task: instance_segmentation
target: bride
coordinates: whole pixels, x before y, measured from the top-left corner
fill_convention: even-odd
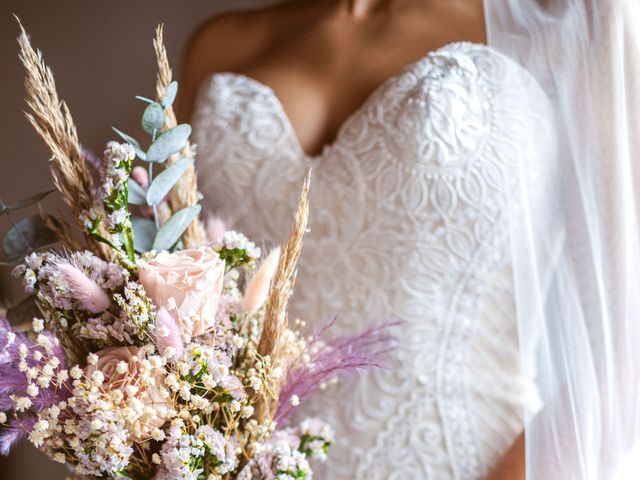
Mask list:
[[[191,118],[198,147],[200,187],[210,209],[266,246],[280,244],[304,176],[313,168],[310,224],[291,310],[317,327],[337,314],[337,333],[357,332],[391,319],[403,320],[396,332],[400,343],[389,360],[389,369],[330,386],[302,409],[320,414],[336,427],[338,440],[321,475],[325,479],[537,479],[598,479],[611,477],[640,430],[638,354],[630,339],[640,340],[635,314],[640,312],[635,288],[640,267],[635,183],[638,145],[629,128],[640,126],[638,39],[630,22],[640,23],[638,0],[487,0],[299,0],[256,11],[231,13],[208,21],[193,36],[184,59],[182,118]]]

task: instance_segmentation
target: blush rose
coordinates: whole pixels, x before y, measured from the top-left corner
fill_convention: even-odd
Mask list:
[[[176,320],[182,333],[193,337],[201,335],[211,330],[215,324],[215,319],[223,284],[225,265],[216,252],[210,246],[179,251],[173,253],[163,252],[151,260],[139,262],[139,278],[149,297],[159,309],[166,308]]]

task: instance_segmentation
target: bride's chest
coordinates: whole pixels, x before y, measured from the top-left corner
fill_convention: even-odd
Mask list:
[[[417,248],[417,244],[446,248],[455,254],[471,255],[475,244],[497,221],[509,196],[509,179],[514,159],[514,150],[526,144],[527,129],[517,111],[522,107],[509,90],[505,78],[512,69],[503,58],[481,46],[470,44],[454,44],[427,56],[381,86],[341,127],[334,143],[326,146],[320,155],[312,157],[305,154],[279,101],[271,89],[245,76],[229,73],[216,74],[202,88],[194,123],[195,138],[198,146],[199,174],[205,198],[209,205],[261,241],[280,242],[286,234],[302,181],[308,170],[313,167],[311,202],[311,242],[347,246],[376,231],[378,245],[397,248],[404,240],[409,248]]]

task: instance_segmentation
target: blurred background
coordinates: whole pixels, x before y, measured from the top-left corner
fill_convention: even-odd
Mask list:
[[[0,160],[0,198],[7,203],[52,187],[47,166],[48,155],[44,146],[24,117],[23,71],[18,59],[16,38],[19,29],[12,14],[18,15],[31,37],[33,45],[42,50],[46,61],[53,69],[59,93],[67,102],[78,127],[80,140],[85,147],[97,152],[102,152],[105,142],[114,138],[109,127],[116,126],[136,137],[142,133],[138,121],[143,105],[134,99],[134,95],[153,96],[156,70],[152,42],[155,26],[162,21],[165,25],[165,41],[176,79],[179,75],[181,53],[191,32],[210,17],[228,10],[254,8],[277,2],[270,0],[113,0],[108,1],[86,0],[1,0],[0,5],[0,93],[0,142],[2,149]],[[34,479],[53,480],[65,478],[67,473],[64,467],[51,462],[24,441],[6,458],[0,456],[0,480],[21,480]],[[0,267],[0,303],[15,302],[22,294],[19,282],[11,279],[7,268]],[[7,216],[0,218],[0,235],[4,236],[9,227]],[[51,196],[46,201],[48,211],[57,208]],[[17,212],[22,217],[38,211],[34,209]]]

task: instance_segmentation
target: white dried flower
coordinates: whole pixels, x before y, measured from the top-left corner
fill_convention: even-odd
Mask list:
[[[95,353],[90,353],[87,357],[87,363],[91,365],[97,365],[99,358]]]
[[[244,418],[250,418],[254,413],[254,407],[250,405],[246,405],[248,406],[244,406],[241,411],[241,417]]]
[[[29,384],[26,390],[27,394],[31,396],[31,397],[35,397],[38,395],[39,391],[38,387],[34,384]]]
[[[33,331],[37,333],[37,332],[41,332],[44,328],[44,321],[43,319],[33,318],[32,325]]]
[[[52,344],[50,339],[46,336],[41,333],[37,336],[36,340],[37,344],[43,348],[44,348],[46,352],[50,352],[52,348]]]
[[[161,326],[157,331],[159,337],[164,338],[168,337],[171,333],[171,331],[165,326]]]
[[[64,464],[66,463],[66,457],[64,453],[62,452],[57,452],[52,456],[53,460],[59,463]]]
[[[95,370],[91,375],[92,380],[94,381],[96,385],[101,386],[104,381],[104,374],[99,370]]]
[[[15,409],[18,412],[20,412],[28,410],[32,405],[32,400],[27,397],[18,397],[12,396],[12,400],[14,401]]]
[[[176,349],[172,346],[167,346],[164,351],[163,353],[163,357],[166,359],[168,359],[173,358],[176,354]]]
[[[56,376],[57,378],[58,384],[61,384],[65,382],[69,378],[69,374],[68,370],[64,369],[59,371],[58,371]]]
[[[81,368],[77,365],[76,365],[71,369],[70,374],[72,378],[77,380],[79,379],[83,376],[83,372]]]
[[[116,369],[119,374],[123,374],[127,373],[129,367],[128,363],[124,361],[121,361],[117,364]]]
[[[257,392],[259,392],[262,386],[262,381],[259,377],[254,376],[249,379],[250,387]]]

